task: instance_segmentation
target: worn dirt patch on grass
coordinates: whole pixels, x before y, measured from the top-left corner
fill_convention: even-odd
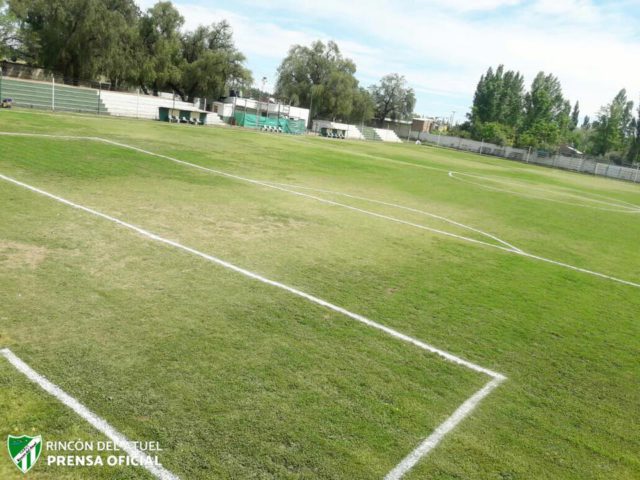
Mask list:
[[[0,265],[5,268],[27,268],[34,269],[43,262],[47,255],[47,250],[46,248],[23,243],[0,241]]]

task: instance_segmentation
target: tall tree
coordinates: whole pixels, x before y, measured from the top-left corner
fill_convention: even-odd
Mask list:
[[[601,108],[597,118],[593,125],[594,133],[592,139],[592,153],[599,155],[604,155],[610,152],[621,152],[626,149],[627,142],[633,134],[632,129],[632,119],[633,101],[629,101],[627,97],[626,90],[622,89],[614,98],[611,103]]]
[[[315,41],[309,46],[295,45],[291,47],[287,56],[282,62],[278,69],[278,76],[276,84],[276,95],[284,99],[290,104],[303,106],[311,109],[310,118],[324,117],[334,119],[347,119],[351,116],[358,92],[358,83],[355,77],[356,68],[353,61],[343,57],[337,44],[330,40],[326,45],[320,41]]]
[[[570,103],[564,99],[560,81],[552,74],[546,75],[541,71],[532,82],[531,90],[525,96],[524,130],[519,139],[519,143],[523,146],[528,146],[550,148],[557,146],[567,135],[569,129],[571,108]]]
[[[170,1],[160,1],[146,11],[139,23],[140,39],[142,47],[142,58],[139,70],[138,80],[145,92],[149,86],[156,96],[161,89],[168,88],[176,89],[182,77],[182,46],[181,29],[184,23],[184,19]]]
[[[375,118],[381,122],[388,118],[392,120],[405,119],[410,119],[414,109],[416,101],[414,90],[408,87],[405,77],[395,73],[384,76],[379,83],[370,87],[370,91],[375,105]]]
[[[184,100],[193,101],[194,97],[215,98],[221,96],[229,85],[246,84],[251,85],[251,75],[244,65],[245,57],[234,45],[231,26],[225,20],[207,27],[201,26],[194,31],[185,33],[182,38],[182,74],[180,80],[172,86]]]
[[[632,137],[627,155],[627,161],[633,164],[640,162],[640,104],[639,102],[637,113],[637,117],[632,120]]]
[[[353,108],[350,116],[348,120],[353,123],[358,124],[365,123],[372,119],[375,113],[375,105],[372,97],[369,91],[363,87],[359,87],[354,93],[353,104]]]
[[[15,55],[20,43],[19,36],[19,31],[17,28],[17,20],[9,8],[5,0],[0,0],[0,59]]]
[[[138,21],[140,17],[140,10],[132,0],[109,0],[110,8],[105,11],[105,24],[107,28],[99,32],[98,38],[100,61],[97,66],[97,74],[105,77],[109,80],[112,89],[116,89],[127,83],[135,83],[139,72],[139,65],[142,58],[142,49],[139,34]]]
[[[574,130],[578,127],[580,111],[579,103],[577,100],[572,111],[571,116],[570,126],[570,130]]]
[[[518,72],[510,71],[504,72],[504,65],[499,65],[495,71],[490,67],[484,75],[482,75],[475,92],[472,110],[469,116],[472,126],[478,129],[485,123],[496,123],[516,128],[521,124],[523,112],[524,96],[524,77]]]
[[[127,58],[127,47],[130,43],[128,32],[135,25],[138,10],[133,0],[9,0],[9,4],[19,23],[24,37],[24,45],[27,55],[40,65],[58,72],[71,79],[92,79],[101,74],[110,74],[123,68],[116,66],[117,62]]]

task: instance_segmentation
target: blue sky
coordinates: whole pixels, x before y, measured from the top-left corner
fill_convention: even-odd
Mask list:
[[[638,100],[640,93],[640,0],[597,1],[593,0],[461,0],[347,1],[327,0],[308,2],[303,0],[270,2],[265,0],[173,0],[185,19],[187,29],[225,19],[232,25],[237,46],[247,57],[247,65],[258,80],[266,75],[268,88],[273,84],[278,66],[292,44],[307,44],[316,39],[335,40],[345,55],[356,62],[358,79],[364,87],[374,83],[385,74],[395,72],[405,75],[418,97],[416,112],[428,116],[451,116],[453,111],[460,121],[469,108],[478,78],[489,66],[503,63],[508,68],[522,71],[528,85],[539,70],[559,76],[567,99],[580,101],[582,114],[593,116],[602,105],[608,103],[621,88],[626,88],[631,99]],[[147,8],[156,2],[150,0],[138,0],[140,7]]]

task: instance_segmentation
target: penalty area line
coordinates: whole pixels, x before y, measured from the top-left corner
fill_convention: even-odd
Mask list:
[[[150,239],[173,247],[204,259],[250,278],[283,290],[371,327],[399,340],[413,345],[423,350],[437,355],[448,361],[489,376],[493,380],[487,385],[495,385],[483,395],[478,395],[488,387],[475,394],[468,400],[431,435],[411,454],[411,461],[403,460],[405,473],[438,444],[446,434],[467,417],[486,395],[496,386],[506,380],[506,376],[502,374],[476,364],[384,325],[315,296],[279,282],[272,280],[216,257],[155,234],[137,226],[93,209],[75,203],[71,201],[1,174],[0,179],[44,196],[56,201],[119,225]],[[404,473],[389,479],[398,480]],[[177,477],[157,477],[163,480]],[[4,350],[3,355],[7,356],[8,350]],[[65,394],[68,399],[73,400],[69,396]],[[424,448],[426,443],[429,448]],[[113,429],[114,434],[118,433]],[[464,407],[463,411],[459,410]]]
[[[150,457],[135,447],[134,444],[112,426],[108,422],[91,411],[76,399],[65,392],[59,387],[34,370],[7,348],[2,348],[0,353],[13,367],[25,376],[74,412],[97,430],[113,441],[115,445],[127,454],[130,458],[138,463],[140,467],[144,468],[160,480],[178,480],[180,478],[160,465],[156,465]]]
[[[457,408],[455,412],[436,428],[436,430],[430,435],[415,449],[408,455],[392,470],[385,476],[384,480],[399,480],[423,458],[441,442],[445,436],[449,433],[460,423],[477,407],[479,403],[505,380],[502,378],[494,378]]]
[[[404,220],[331,200],[292,189],[283,184],[259,180],[234,174],[220,170],[207,167],[168,156],[123,143],[99,137],[63,136],[44,134],[0,132],[3,136],[40,137],[65,140],[75,140],[99,142],[170,161],[174,163],[261,187],[271,189],[320,202],[324,204],[342,208],[370,216],[423,230],[464,241],[472,243],[517,252],[521,250],[494,236],[473,228],[443,217],[409,208],[368,199],[363,200],[412,211],[436,218],[483,235],[496,241],[504,246],[496,245],[490,243],[443,230]],[[346,194],[339,194],[346,197],[357,198]]]
[[[45,134],[4,132],[0,132],[0,136],[44,137],[58,139],[93,141],[106,143],[164,159],[190,167],[250,183],[286,192],[303,197],[313,199],[326,204],[337,206],[387,220],[425,230],[503,251],[576,271],[636,288],[640,288],[640,283],[633,282],[598,272],[528,253],[518,248],[513,248],[489,243],[440,230],[362,209],[353,206],[332,201],[323,198],[284,188],[277,185],[248,178],[213,169],[160,154],[129,145],[98,137],[80,136],[64,136]],[[447,170],[430,167],[425,167],[447,172]]]

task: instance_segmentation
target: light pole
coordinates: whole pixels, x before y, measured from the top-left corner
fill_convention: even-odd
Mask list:
[[[258,106],[260,110],[259,113],[260,118],[261,116],[261,101],[260,99],[265,89],[265,86],[267,81],[267,77],[263,76],[261,80],[261,88],[259,92],[258,99]],[[268,102],[267,105],[267,117],[265,120],[265,125],[267,124],[268,116]],[[259,127],[259,121],[258,123],[258,129]]]
[[[309,122],[308,129],[311,130],[312,128],[313,114],[312,116],[313,106],[313,95],[314,91],[313,90],[314,85],[315,84],[311,83],[310,92],[310,96],[309,117]]]
[[[452,113],[450,123],[450,128],[453,128],[453,123],[455,116],[456,111],[452,111]]]

